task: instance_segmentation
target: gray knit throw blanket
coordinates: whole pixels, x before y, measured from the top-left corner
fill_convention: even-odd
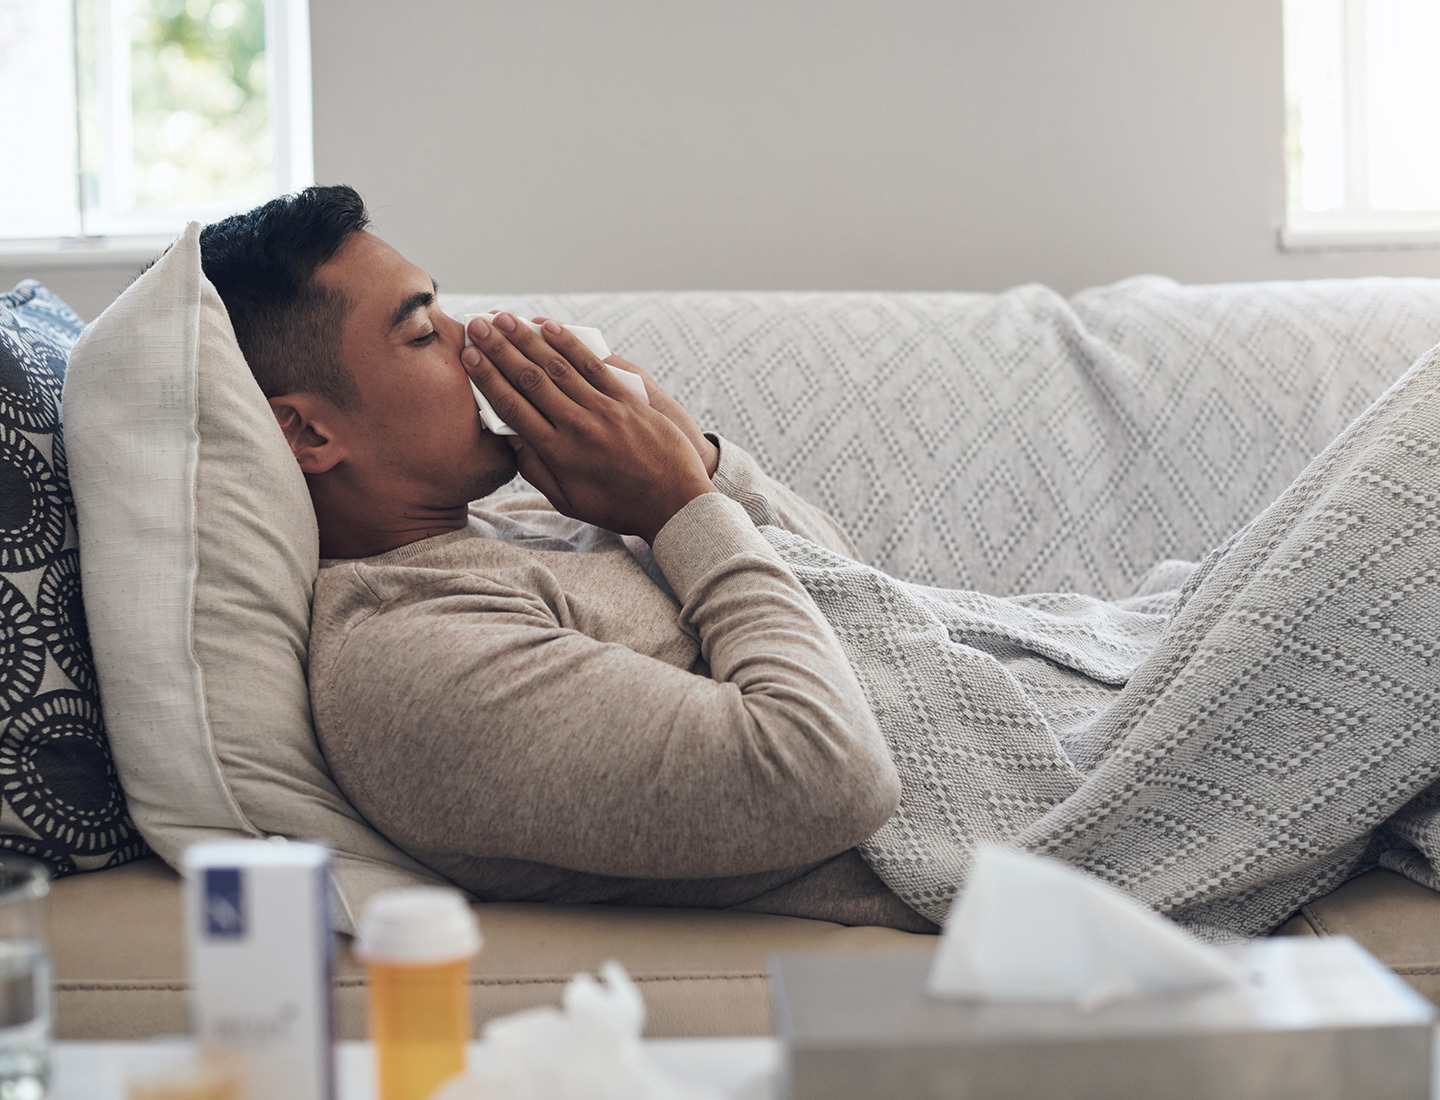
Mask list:
[[[859,849],[883,881],[919,913],[942,923],[980,841],[1001,841],[1059,859],[1095,874],[1211,940],[1263,934],[1307,902],[1379,863],[1440,889],[1440,491],[1440,351],[1439,347],[1423,358],[1315,460],[1279,499],[1197,567],[1164,562],[1131,599],[1111,603],[1073,594],[1004,598],[906,584],[774,528],[763,529],[835,628],[886,738],[903,782],[901,808]]]

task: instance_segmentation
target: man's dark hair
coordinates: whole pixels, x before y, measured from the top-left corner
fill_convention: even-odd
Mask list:
[[[351,374],[340,359],[341,330],[352,303],[343,295],[315,283],[315,270],[334,256],[351,234],[368,226],[369,218],[360,196],[352,187],[316,185],[209,225],[200,231],[201,266],[227,308],[241,351],[266,397],[302,392],[320,393],[341,409],[353,409],[360,399]]]

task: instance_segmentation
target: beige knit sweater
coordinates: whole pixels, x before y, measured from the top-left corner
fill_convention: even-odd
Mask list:
[[[765,475],[745,451],[722,440],[716,487],[674,516],[650,546],[559,515],[541,496],[530,494],[472,504],[468,527],[370,558],[324,562],[316,585],[309,671],[316,729],[336,780],[361,812],[399,847],[483,899],[623,902],[730,907],[925,930],[933,928],[886,889],[851,848],[886,820],[899,801],[899,781],[874,718],[828,624],[755,526],[774,524],[851,556],[854,549],[832,519]]]

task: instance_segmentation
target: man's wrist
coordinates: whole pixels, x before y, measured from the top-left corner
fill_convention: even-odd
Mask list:
[[[637,532],[652,548],[659,534],[670,522],[678,514],[696,498],[719,491],[707,481],[703,483],[697,481],[686,488],[679,488],[673,500],[673,506],[665,511],[663,520],[652,530]]]

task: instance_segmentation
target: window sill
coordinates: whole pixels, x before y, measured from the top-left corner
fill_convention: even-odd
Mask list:
[[[1440,249],[1440,221],[1433,226],[1398,229],[1335,226],[1327,227],[1281,228],[1278,235],[1280,250],[1290,252],[1419,249]]]
[[[173,242],[174,236],[148,236],[81,237],[0,240],[0,266],[10,267],[63,268],[105,268],[138,266],[152,260]]]

